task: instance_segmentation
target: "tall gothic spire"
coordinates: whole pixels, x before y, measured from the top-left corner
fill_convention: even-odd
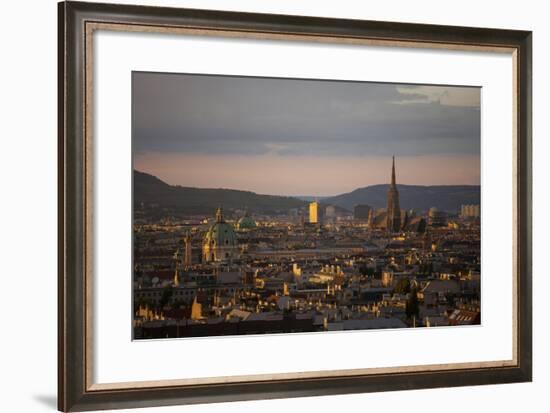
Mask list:
[[[399,194],[396,186],[395,165],[395,158],[396,157],[392,156],[392,174],[390,187],[388,188],[387,203],[387,213],[386,224],[388,232],[393,233],[399,232],[401,228],[401,214],[399,202]]]
[[[391,183],[392,187],[395,187],[396,185],[395,168],[395,158],[396,157],[392,156],[392,172]]]

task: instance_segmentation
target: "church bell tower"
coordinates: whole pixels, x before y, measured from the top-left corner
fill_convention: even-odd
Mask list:
[[[396,186],[395,163],[395,158],[393,155],[392,160],[392,171],[391,182],[390,186],[388,190],[387,199],[387,217],[386,228],[389,233],[395,233],[400,231],[401,227],[401,214],[399,202],[399,194]]]

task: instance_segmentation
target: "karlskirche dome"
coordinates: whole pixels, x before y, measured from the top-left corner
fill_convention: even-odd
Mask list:
[[[238,256],[237,236],[236,235],[232,225],[224,221],[222,208],[218,208],[216,215],[216,221],[208,230],[204,236],[203,241],[203,262],[217,262],[230,261]]]

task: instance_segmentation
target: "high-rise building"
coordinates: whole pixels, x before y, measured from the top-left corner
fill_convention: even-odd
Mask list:
[[[321,206],[318,202],[314,201],[309,204],[309,223],[314,224],[322,224],[323,222],[323,215],[322,211]]]
[[[336,207],[332,205],[330,205],[326,207],[325,212],[325,216],[331,218],[337,217],[336,216]]]
[[[428,213],[429,223],[432,227],[437,227],[446,226],[447,224],[447,215],[444,211],[440,211],[437,207],[431,207]]]
[[[476,218],[480,217],[480,205],[478,204],[471,204],[469,205],[461,205],[461,211],[460,215],[463,217]]]
[[[324,223],[335,223],[337,215],[336,208],[334,205],[329,205],[325,208],[324,213]]]
[[[395,160],[392,156],[392,174],[390,188],[389,186],[387,197],[387,208],[386,227],[388,232],[392,233],[399,232],[401,228],[401,214],[399,202],[399,194],[396,185],[395,164]]]
[[[369,205],[363,204],[359,204],[354,206],[354,219],[359,220],[368,220],[369,218],[369,214],[371,210],[371,206]]]

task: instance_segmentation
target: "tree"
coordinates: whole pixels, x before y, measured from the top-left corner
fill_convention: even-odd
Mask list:
[[[162,309],[163,308],[168,304],[173,294],[173,289],[171,285],[167,285],[164,289],[159,303],[159,307]]]
[[[445,297],[448,305],[453,306],[454,306],[455,302],[455,299],[454,294],[450,293],[446,293],[448,294],[445,294]]]
[[[370,277],[374,276],[374,272],[375,274],[374,268],[368,267],[364,264],[362,264],[359,268],[359,273],[364,276],[367,275]]]
[[[396,285],[394,289],[394,293],[401,294],[405,294],[409,293],[411,289],[410,282],[408,279],[404,278],[400,280],[399,280]]]
[[[407,300],[406,307],[406,314],[408,318],[412,318],[413,316],[417,318],[418,318],[419,314],[419,305],[416,286],[413,286],[410,292],[409,299]]]

